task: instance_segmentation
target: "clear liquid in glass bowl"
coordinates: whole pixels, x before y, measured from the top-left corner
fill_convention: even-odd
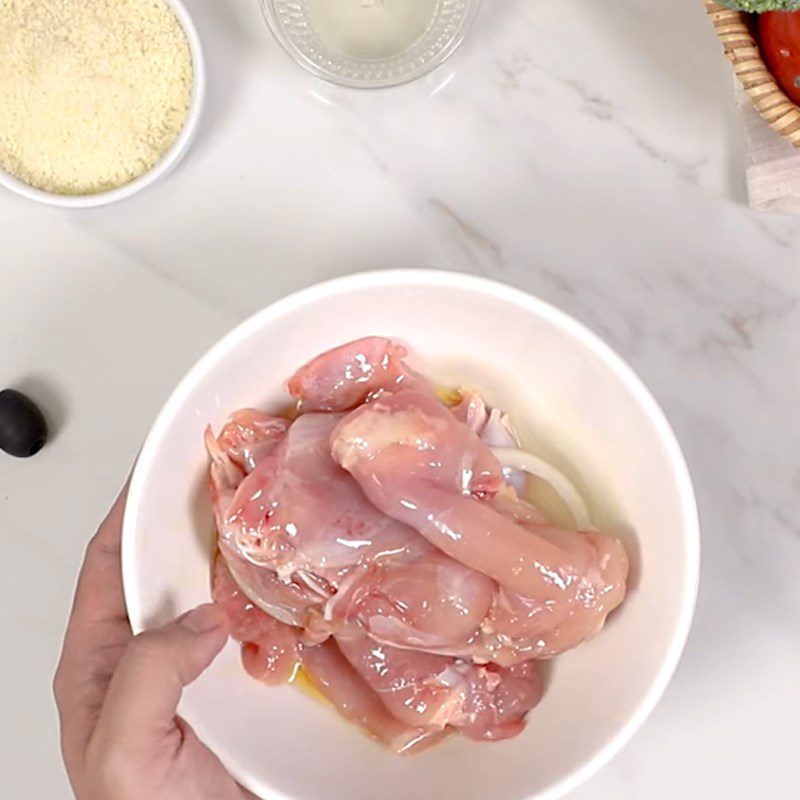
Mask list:
[[[481,0],[260,0],[266,19],[279,42],[300,64],[318,76],[337,83],[357,87],[385,87],[409,81],[421,76],[440,64],[454,52],[461,43],[478,10]]]

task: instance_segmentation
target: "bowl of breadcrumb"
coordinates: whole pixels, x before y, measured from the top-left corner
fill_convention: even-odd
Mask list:
[[[195,26],[180,0],[119,0],[88,3],[83,0],[19,0],[0,4],[0,185],[24,197],[46,204],[70,208],[91,208],[126,199],[169,174],[186,154],[197,130],[205,93],[205,75],[202,48]]]

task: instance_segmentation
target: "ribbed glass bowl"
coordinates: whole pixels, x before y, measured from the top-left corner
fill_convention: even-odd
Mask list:
[[[265,19],[277,40],[298,63],[317,76],[336,83],[359,88],[378,88],[396,85],[418,78],[442,63],[456,50],[463,40],[479,9],[480,0],[438,0],[434,15],[426,30],[403,52],[384,58],[358,58],[347,55],[326,42],[315,28],[309,0],[260,0]]]

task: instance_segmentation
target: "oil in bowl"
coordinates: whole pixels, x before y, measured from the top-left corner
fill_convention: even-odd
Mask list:
[[[337,51],[346,56],[368,59],[380,59],[395,56],[407,50],[424,35],[436,17],[437,0],[408,0],[401,2],[394,0],[309,0],[308,5],[311,22],[321,38]]]
[[[387,87],[412,80],[430,71],[449,57],[462,42],[478,11],[479,0],[261,0],[265,17],[277,40],[297,62],[318,76],[337,83],[360,88]]]

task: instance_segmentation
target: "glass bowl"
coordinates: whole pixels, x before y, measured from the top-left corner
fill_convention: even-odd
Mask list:
[[[260,0],[265,19],[279,43],[300,65],[319,77],[335,83],[358,88],[382,88],[404,83],[420,77],[445,61],[461,44],[480,7],[480,0],[437,0],[432,18],[423,32],[399,53],[380,57],[349,55],[321,36],[315,21],[314,7],[320,5],[319,0]]]

